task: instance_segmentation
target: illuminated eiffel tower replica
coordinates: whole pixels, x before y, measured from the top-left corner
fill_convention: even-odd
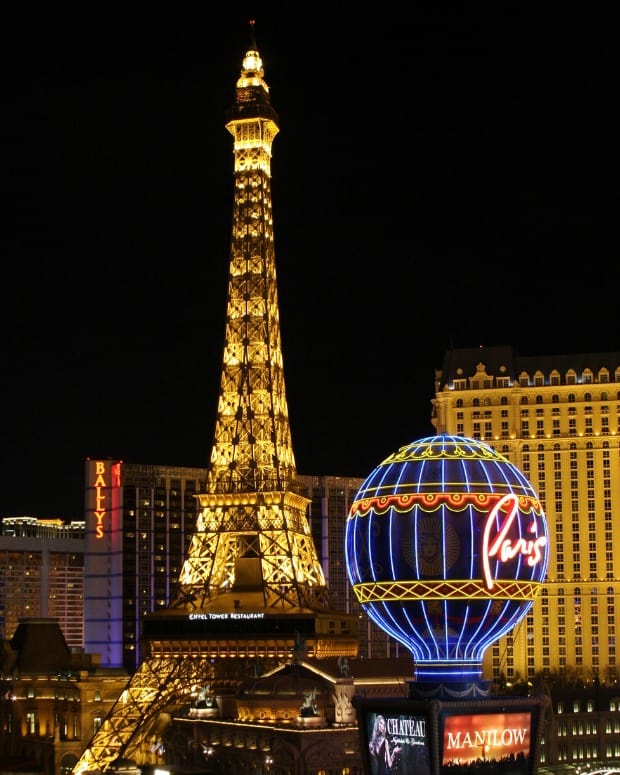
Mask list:
[[[357,618],[330,608],[326,583],[306,517],[309,500],[296,492],[296,472],[285,391],[275,264],[270,173],[271,145],[279,129],[255,40],[252,21],[252,40],[236,85],[236,99],[225,126],[234,138],[234,199],[224,354],[215,431],[206,492],[197,495],[200,505],[196,528],[179,579],[176,597],[166,609],[145,616],[141,641],[144,658],[116,703],[87,746],[72,772],[115,770],[115,762],[130,759],[141,765],[162,715],[188,704],[201,686],[234,676],[240,681],[251,676],[259,659],[265,668],[296,659],[301,654],[316,658],[358,655]]]

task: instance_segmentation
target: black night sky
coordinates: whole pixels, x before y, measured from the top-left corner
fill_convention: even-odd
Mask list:
[[[281,12],[222,8],[216,18],[173,5],[156,12],[113,7],[6,18],[2,135],[4,194],[1,397],[2,444],[0,514],[82,519],[84,458],[117,457],[129,462],[204,467],[209,462],[223,343],[232,202],[232,140],[224,126],[244,53],[249,46],[251,17],[280,126],[272,158],[275,240],[288,401],[298,472],[364,477],[393,450],[433,431],[430,421],[434,374],[449,346],[512,345],[523,355],[620,350],[618,219],[620,78],[618,29],[610,3],[580,2],[545,8],[545,4],[432,4],[395,11],[379,3],[365,16],[315,6],[306,17],[294,3]]]

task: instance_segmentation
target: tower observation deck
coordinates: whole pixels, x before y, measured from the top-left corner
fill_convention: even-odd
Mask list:
[[[255,43],[252,24],[252,42],[244,57],[234,104],[225,121],[234,143],[234,195],[224,350],[215,429],[206,491],[197,495],[201,508],[173,599],[167,608],[147,615],[143,621],[142,643],[144,658],[107,718],[95,733],[73,770],[76,775],[88,770],[107,771],[118,758],[147,763],[149,745],[165,714],[189,703],[200,686],[226,680],[230,686],[250,676],[259,662],[265,670],[302,652],[314,658],[357,655],[357,617],[331,609],[326,581],[316,552],[307,517],[308,499],[299,495],[285,388],[275,263],[271,187],[271,152],[280,119],[271,104],[261,58]]]

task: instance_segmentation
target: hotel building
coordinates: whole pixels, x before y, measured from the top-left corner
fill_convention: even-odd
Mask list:
[[[21,618],[48,617],[57,619],[69,648],[80,649],[84,646],[84,539],[85,523],[81,521],[64,522],[60,519],[40,519],[29,516],[7,517],[0,519],[0,639],[7,640],[13,636]]]
[[[165,608],[170,603],[196,522],[199,506],[196,496],[206,481],[207,469],[125,463],[120,460],[87,460],[85,470],[87,512],[84,551],[84,635],[83,645],[87,653],[98,654],[103,667],[123,667],[130,673],[135,670],[141,659],[140,644],[141,619],[147,613]],[[334,605],[341,610],[359,615],[360,657],[402,657],[410,654],[364,616],[350,586],[345,568],[344,533],[348,511],[362,479],[350,477],[297,475],[298,491],[310,501],[308,515],[313,537]]]
[[[537,356],[522,356],[508,346],[448,350],[441,369],[436,371],[433,422],[436,432],[466,436],[488,442],[523,472],[538,494],[547,517],[551,547],[547,581],[530,611],[513,632],[486,651],[485,677],[512,682],[546,676],[612,685],[618,681],[617,616],[620,612],[620,559],[614,545],[620,530],[620,352]]]

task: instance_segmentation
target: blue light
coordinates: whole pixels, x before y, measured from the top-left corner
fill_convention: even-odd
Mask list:
[[[463,681],[463,675],[481,677],[483,655],[488,646],[510,631],[526,614],[540,590],[548,564],[548,540],[546,520],[536,493],[520,471],[485,442],[445,434],[418,440],[386,458],[363,482],[351,507],[345,531],[345,552],[349,579],[368,618],[409,649],[414,657],[416,677],[441,674],[443,680]],[[539,555],[531,562],[534,546]]]

